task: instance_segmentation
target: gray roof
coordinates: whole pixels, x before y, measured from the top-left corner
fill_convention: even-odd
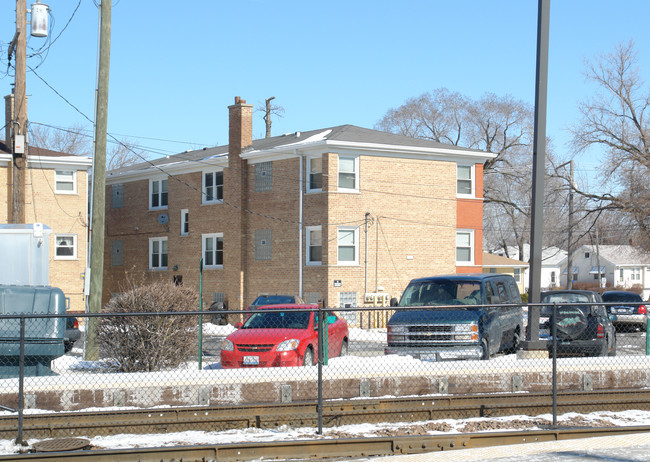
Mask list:
[[[252,146],[247,147],[244,151],[265,151],[280,148],[307,141],[309,138],[321,136],[329,142],[336,142],[384,145],[388,146],[429,149],[441,149],[454,151],[459,153],[487,155],[484,151],[469,149],[428,140],[419,139],[350,125],[342,125],[333,127],[303,132],[296,132],[252,141]],[[178,162],[199,161],[220,156],[227,158],[228,150],[228,145],[214,147],[180,153],[109,171],[109,175],[118,175],[124,173],[137,171]]]
[[[598,247],[591,245],[584,245],[576,252],[582,252],[587,251],[592,252],[595,257],[597,253],[601,259],[602,257],[616,266],[635,265],[650,265],[650,253],[640,247],[629,245],[599,245]]]

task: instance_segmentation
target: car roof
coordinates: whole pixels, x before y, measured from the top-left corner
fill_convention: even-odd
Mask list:
[[[630,291],[612,290],[610,291],[606,291],[601,295],[610,294],[632,294],[640,296],[638,293]]]
[[[489,279],[496,278],[512,278],[512,276],[506,274],[484,273],[466,273],[462,274],[454,274],[440,275],[413,279],[412,282],[419,282],[439,280],[451,280],[459,282],[477,282]]]
[[[291,309],[306,309],[311,310],[315,308],[319,308],[317,304],[274,304],[270,305],[262,305],[257,309],[261,310],[266,309],[272,310]]]
[[[564,289],[566,290],[561,290],[545,291],[540,294],[545,295],[567,293],[583,294],[587,295],[598,294],[597,292],[589,290],[582,290]]]

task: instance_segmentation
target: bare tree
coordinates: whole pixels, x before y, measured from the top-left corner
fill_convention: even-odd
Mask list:
[[[390,109],[374,128],[386,131],[463,147],[483,150],[496,154],[495,158],[488,161],[484,166],[484,196],[485,200],[484,235],[487,246],[504,247],[515,244],[520,250],[519,255],[523,258],[523,246],[529,239],[530,206],[532,165],[533,111],[530,105],[509,96],[500,97],[490,93],[475,101],[460,94],[442,88],[409,100],[399,108]]]
[[[31,123],[30,128],[31,139],[29,143],[34,146],[58,152],[66,153],[71,155],[88,156],[92,155],[93,151],[92,137],[78,124],[66,129],[53,127],[41,124]],[[115,139],[115,144],[107,153],[107,169],[111,170],[122,167],[133,165],[147,159],[147,154],[128,138],[122,141]]]
[[[265,122],[266,129],[266,133],[265,137],[267,138],[271,137],[271,131],[272,121],[271,116],[275,115],[279,117],[282,117],[284,113],[284,108],[280,106],[272,104],[271,101],[275,99],[275,96],[265,99],[265,107],[257,107],[256,111],[264,113],[263,118]]]
[[[52,127],[45,125],[32,123],[30,126],[30,136],[31,134],[30,144],[34,146],[58,152],[67,153],[73,155],[86,156],[92,154],[92,139],[80,125],[74,125],[67,129],[61,129]]]
[[[107,169],[111,170],[136,164],[145,161],[148,157],[144,150],[138,148],[136,144],[126,139],[116,143],[114,147],[108,152],[107,159]]]
[[[617,46],[614,52],[587,63],[586,76],[588,80],[595,83],[598,89],[595,95],[579,104],[581,119],[572,130],[572,142],[576,152],[583,152],[593,148],[601,148],[606,156],[599,169],[599,178],[609,192],[601,194],[581,193],[593,201],[592,211],[596,212],[618,210],[626,214],[636,225],[639,232],[639,243],[650,249],[650,187],[647,180],[650,168],[650,124],[648,110],[650,103],[650,90],[639,74],[637,53],[633,42]]]

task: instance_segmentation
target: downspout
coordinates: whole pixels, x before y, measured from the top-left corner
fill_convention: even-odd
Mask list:
[[[299,268],[299,297],[303,299],[303,250],[303,201],[303,181],[304,183],[303,174],[303,157],[302,153],[299,157],[299,234],[298,238],[299,246],[298,250]],[[298,155],[297,150],[293,151]]]

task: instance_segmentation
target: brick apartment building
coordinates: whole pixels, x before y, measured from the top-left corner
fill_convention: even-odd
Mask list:
[[[493,154],[346,125],[256,140],[252,139],[252,106],[239,98],[229,108],[229,145],[188,152],[107,172],[104,301],[120,290],[126,278],[138,281],[160,278],[199,288],[199,261],[203,258],[202,286],[204,304],[224,300],[231,311],[244,308],[260,293],[280,293],[300,295],[308,302],[322,300],[329,307],[360,306],[400,294],[411,278],[433,274],[482,271],[482,211],[483,164]]]
[[[70,300],[70,311],[85,312],[84,277],[87,261],[88,235],[88,175],[92,165],[92,159],[30,146],[28,150],[28,167],[26,175],[25,203],[25,223],[41,223],[51,228],[49,247],[49,265],[50,285],[60,288]],[[0,223],[10,223],[11,209],[11,181],[12,151],[6,143],[0,140]],[[10,122],[13,94],[5,97],[6,120]],[[9,131],[11,124],[7,123],[5,130],[5,140],[11,139]]]

